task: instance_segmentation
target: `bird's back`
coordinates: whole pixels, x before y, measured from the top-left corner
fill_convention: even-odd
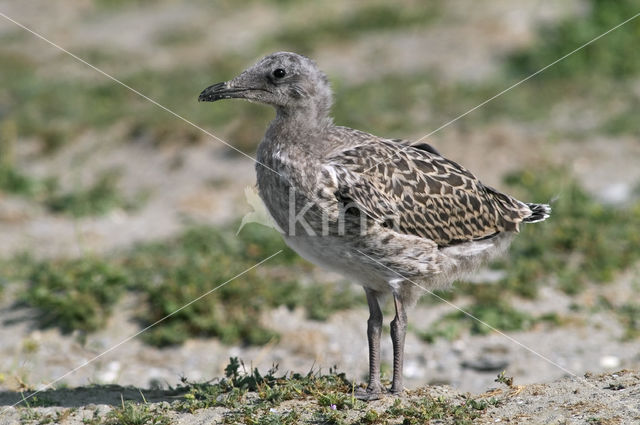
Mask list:
[[[489,237],[501,232],[517,232],[522,221],[533,215],[532,209],[526,204],[483,184],[470,172],[458,164],[441,156],[433,147],[424,144],[414,147],[403,141],[384,139],[344,127],[335,127],[327,137],[332,148],[325,158],[325,172],[321,184],[326,187],[344,202],[354,202],[368,216],[377,222],[398,232],[430,239],[441,247]]]

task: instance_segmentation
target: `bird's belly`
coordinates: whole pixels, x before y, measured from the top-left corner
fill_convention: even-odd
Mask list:
[[[363,286],[384,293],[392,290],[394,281],[402,280],[411,286],[425,290],[448,287],[454,280],[462,278],[475,271],[477,267],[504,251],[513,237],[509,234],[502,234],[497,237],[481,243],[473,242],[440,250],[416,237],[397,236],[397,240],[382,239],[372,235],[366,236],[359,240],[336,236],[316,237],[304,236],[284,236],[286,243],[305,259],[319,266],[338,273]]]
[[[350,280],[361,285],[375,290],[379,292],[386,292],[390,291],[388,274],[368,262],[363,261],[361,257],[344,238],[332,236],[290,236],[284,235],[285,243],[305,259],[327,270],[338,273]]]
[[[340,231],[338,223],[332,222],[317,204],[308,200],[301,192],[290,186],[286,180],[273,175],[265,175],[258,179],[261,196],[267,209],[280,229],[286,244],[308,261],[328,270],[338,273],[355,282],[380,292],[385,292],[389,291],[387,274],[378,267],[362,259],[362,255],[358,253],[359,244],[351,238],[340,236]]]

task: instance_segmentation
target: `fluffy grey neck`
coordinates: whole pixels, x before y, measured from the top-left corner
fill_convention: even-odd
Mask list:
[[[316,86],[313,90],[304,92],[299,90],[297,98],[286,104],[275,106],[276,116],[270,125],[261,144],[258,149],[258,160],[264,163],[269,163],[272,168],[283,171],[294,164],[307,164],[309,157],[317,156],[322,152],[326,134],[333,126],[333,122],[329,115],[331,106],[331,92],[328,86]]]
[[[304,104],[298,103],[291,105],[280,106],[276,107],[276,121],[285,121],[294,126],[302,126],[312,128],[321,128],[332,124],[332,120],[329,116],[332,101],[330,96],[318,96],[309,99]]]
[[[276,116],[268,128],[265,139],[271,143],[302,146],[310,144],[313,149],[318,148],[315,141],[322,138],[323,133],[333,126],[333,122],[328,113],[328,108],[313,104],[305,107],[298,106],[294,108],[282,107],[277,108]],[[289,146],[286,148],[290,149],[295,146]]]
[[[294,130],[295,133],[305,133],[309,131],[314,132],[321,131],[332,125],[333,122],[326,112],[312,109],[302,109],[298,108],[294,109],[278,108],[275,119],[272,121],[271,126],[277,128],[282,131],[289,131]]]
[[[308,154],[317,149],[321,149],[321,142],[326,131],[334,125],[331,118],[327,116],[319,116],[300,109],[294,110],[285,110],[279,109],[274,119],[271,123],[266,133],[263,143],[270,145],[276,150],[283,149],[290,152],[297,151]]]

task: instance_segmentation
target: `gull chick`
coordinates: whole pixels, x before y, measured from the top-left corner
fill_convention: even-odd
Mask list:
[[[332,94],[327,77],[311,59],[294,53],[278,52],[265,57],[230,81],[214,84],[201,92],[199,101],[239,98],[274,106],[276,114],[257,150],[257,183],[260,196],[282,233],[286,243],[301,255],[315,264],[336,271],[364,287],[370,313],[367,325],[369,351],[369,379],[367,388],[358,392],[358,397],[367,400],[379,398],[386,391],[380,380],[380,340],[383,317],[380,304],[389,294],[393,299],[396,314],[390,324],[393,349],[393,377],[390,391],[396,395],[403,390],[402,377],[404,344],[407,325],[407,311],[425,291],[446,287],[505,249],[522,224],[542,221],[550,215],[550,207],[545,204],[524,203],[483,184],[468,170],[443,156],[428,144],[411,145],[408,141],[378,137],[358,130],[334,125],[330,113]]]

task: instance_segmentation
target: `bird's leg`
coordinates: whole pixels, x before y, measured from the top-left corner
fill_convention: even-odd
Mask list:
[[[355,395],[358,399],[365,400],[374,400],[379,398],[383,391],[383,388],[380,381],[380,340],[383,316],[375,292],[369,289],[365,288],[366,297],[369,307],[370,315],[367,324],[367,331],[369,350],[369,382],[366,390],[357,390]]]
[[[400,394],[403,390],[403,386],[402,382],[403,378],[403,366],[404,348],[407,324],[407,316],[399,294],[393,293],[396,314],[391,324],[391,333],[393,348],[394,359],[393,364],[393,378],[391,390],[392,394]]]

